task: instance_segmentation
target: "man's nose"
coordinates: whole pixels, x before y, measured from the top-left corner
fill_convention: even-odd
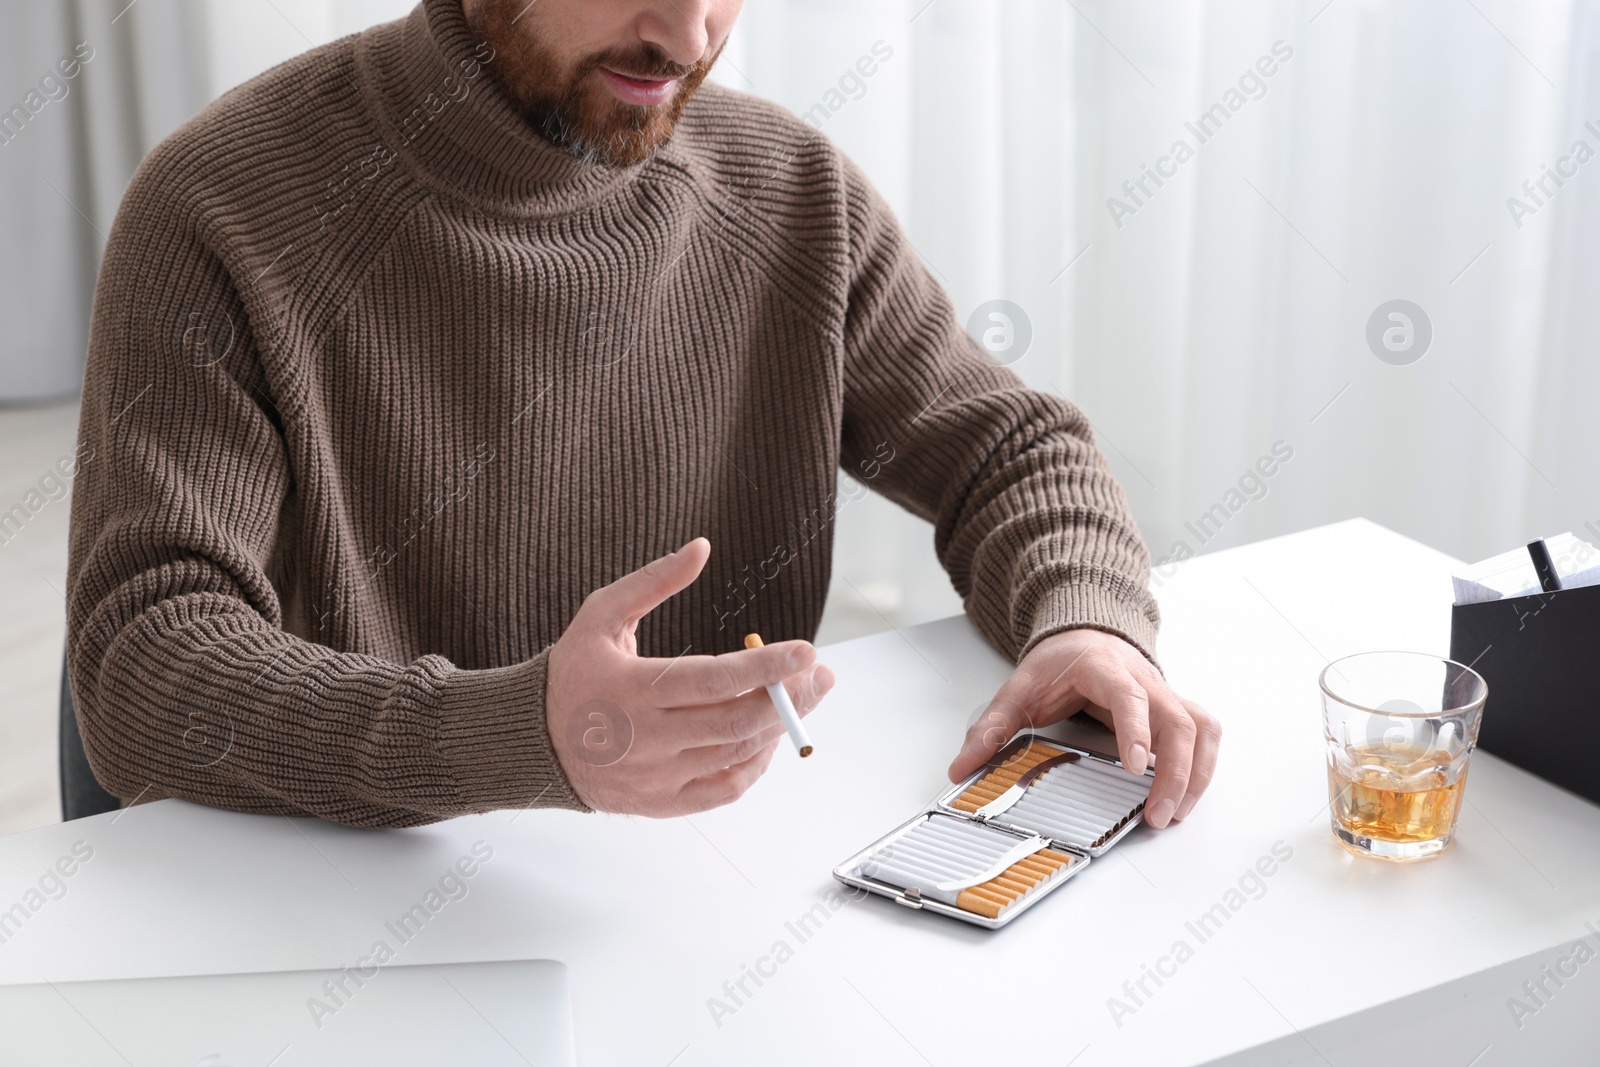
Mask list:
[[[709,37],[707,25],[711,5],[710,0],[657,0],[640,20],[638,30],[641,39],[656,45],[672,60],[685,66],[690,66],[705,58]]]

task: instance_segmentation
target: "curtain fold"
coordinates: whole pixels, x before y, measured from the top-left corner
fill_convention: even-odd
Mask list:
[[[8,12],[8,32],[0,37],[0,69],[7,78],[0,86],[0,217],[0,318],[7,325],[0,335],[0,398],[29,400],[68,395],[78,386],[84,342],[83,313],[91,272],[92,242],[84,237],[87,227],[74,205],[84,201],[77,115],[91,70],[78,64],[70,7],[28,3]],[[40,315],[38,309],[53,306],[64,313]]]
[[[0,321],[10,324],[0,337],[0,403],[64,398],[76,393],[81,383],[89,304],[105,237],[127,183],[145,153],[185,120],[225,90],[308,48],[410,10],[411,0],[88,0],[59,0],[51,3],[11,5],[0,52],[0,110],[22,109],[0,132]],[[79,60],[73,78],[63,77],[61,62]],[[53,74],[50,90],[40,89],[40,78]]]
[[[748,6],[737,31],[738,60],[761,92],[803,113],[866,45],[882,36],[897,50],[866,92],[823,126],[880,184],[964,317],[992,298],[1019,304],[1033,324],[1034,344],[1012,367],[1036,388],[1060,388],[1087,411],[1158,563],[1359,515],[1460,556],[1478,559],[1535,536],[1574,528],[1600,544],[1600,478],[1589,469],[1600,437],[1592,411],[1600,376],[1593,340],[1600,239],[1600,164],[1584,164],[1518,225],[1507,204],[1583,141],[1600,153],[1600,20],[1594,0],[1385,3],[1380,0],[1075,0],[1075,4],[933,0],[855,4],[776,0]],[[954,603],[924,525],[873,499],[841,512],[836,604],[864,629],[941,615]],[[1386,362],[1367,340],[1369,320],[1393,299],[1421,307],[1433,334],[1428,349],[1412,363]]]
[[[1103,38],[1087,42],[1107,75],[1080,96],[1079,115],[1104,131],[1098,140],[1079,139],[1074,156],[1086,188],[1076,207],[1095,249],[1075,292],[1077,397],[1129,455],[1119,469],[1157,556],[1206,551],[1360,514],[1460,556],[1477,557],[1586,521],[1595,481],[1577,455],[1540,443],[1541,390],[1564,391],[1559,293],[1594,242],[1562,248],[1563,237],[1579,232],[1583,181],[1518,229],[1506,201],[1583,132],[1576,96],[1593,80],[1594,28],[1585,4],[1312,2],[1203,4],[1195,29],[1163,30],[1149,5],[1083,4],[1083,10],[1155,85],[1131,76]],[[1432,325],[1431,347],[1403,366],[1385,362],[1366,339],[1371,315],[1396,298],[1414,302]],[[1108,203],[1179,139],[1197,152],[1133,214],[1114,220]],[[1269,77],[1251,79],[1239,106],[1203,144],[1187,129],[1275,48],[1293,54]],[[1260,488],[1245,473],[1280,440],[1294,455]],[[1188,54],[1169,76],[1164,59]]]
[[[9,324],[0,342],[0,401],[32,401],[71,396],[80,387],[89,307],[101,249],[126,184],[144,153],[209,99],[199,32],[205,12],[186,0],[140,0],[134,9],[123,0],[68,0],[62,3],[15,5],[0,43],[0,69],[8,78],[0,104],[11,120],[0,127],[0,267],[0,320]]]

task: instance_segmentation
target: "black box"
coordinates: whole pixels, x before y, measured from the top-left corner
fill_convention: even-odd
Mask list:
[[[1479,736],[1480,747],[1571,792],[1600,804],[1600,586],[1588,586],[1452,607],[1450,658],[1478,670],[1489,685]]]

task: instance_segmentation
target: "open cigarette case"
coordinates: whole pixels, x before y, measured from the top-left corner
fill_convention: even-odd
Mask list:
[[[1013,739],[984,768],[939,796],[929,808],[833,869],[837,880],[890,898],[910,908],[932,911],[991,929],[1003,926],[1100,856],[1139,823],[1154,775],[1128,773],[1118,761],[1028,732]]]

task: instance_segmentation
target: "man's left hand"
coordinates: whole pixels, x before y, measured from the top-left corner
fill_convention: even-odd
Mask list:
[[[1084,709],[1114,731],[1123,766],[1137,775],[1145,772],[1152,752],[1160,757],[1144,815],[1146,823],[1159,828],[1186,817],[1213,778],[1221,734],[1221,723],[1198,705],[1175,694],[1151,662],[1129,642],[1104,631],[1082,628],[1051,635],[1032,648],[967,733],[962,749],[948,770],[951,781],[959,781],[977,770],[1021,729],[1048,726]]]

